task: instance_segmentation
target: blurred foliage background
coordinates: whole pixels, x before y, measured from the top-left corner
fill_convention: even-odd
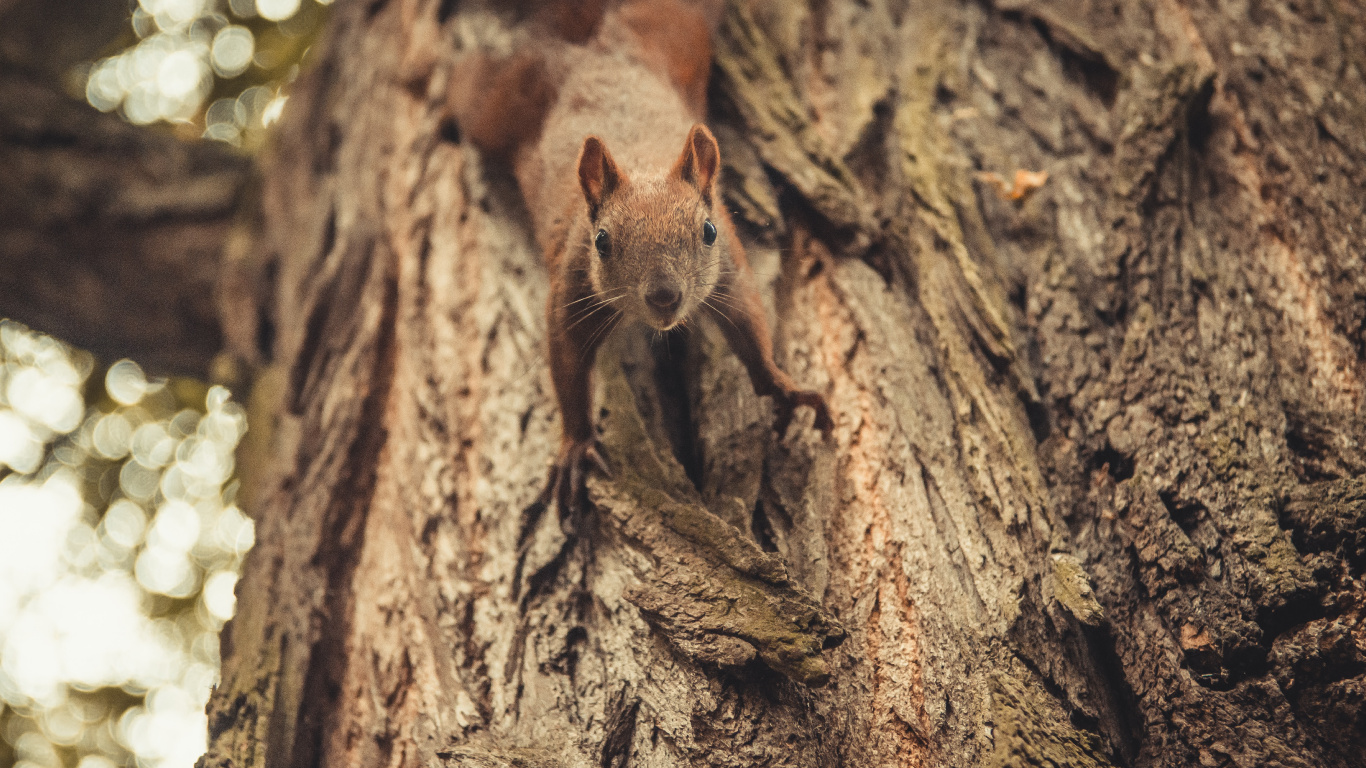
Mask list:
[[[288,83],[294,79],[317,35],[330,0],[137,0],[131,3],[128,28],[120,38],[110,43],[111,56],[72,69],[67,85],[100,111],[116,111],[134,124],[168,123],[183,138],[205,137],[250,149],[259,147],[265,129],[280,115]]]
[[[11,755],[0,762],[26,766],[191,765],[205,747],[204,703],[219,671],[218,631],[234,611],[233,589],[243,557],[254,541],[252,523],[234,503],[233,452],[246,427],[245,413],[224,388],[184,379],[148,380],[136,363],[124,359],[98,371],[92,357],[12,322],[0,322],[0,495],[0,725]]]
[[[0,320],[0,765],[96,768],[125,765],[189,768],[205,748],[204,704],[220,670],[218,632],[234,611],[234,589],[241,563],[255,538],[251,519],[236,503],[234,450],[247,428],[244,412],[225,388],[187,379],[148,377],[134,360],[105,361],[11,321]],[[80,12],[118,13],[120,33],[103,45],[103,55],[59,72],[64,89],[98,109],[189,141],[218,140],[251,154],[263,144],[325,19],[327,0],[82,0]],[[44,48],[59,49],[62,41],[31,37],[6,60],[40,59]],[[70,14],[77,5],[35,4],[33,13]],[[62,35],[75,35],[82,25],[54,24]]]

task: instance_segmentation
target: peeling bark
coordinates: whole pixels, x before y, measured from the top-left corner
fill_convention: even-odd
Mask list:
[[[505,34],[487,12],[431,0],[338,3],[319,66],[298,81],[264,172],[259,281],[274,286],[265,304],[244,291],[226,305],[236,322],[270,319],[274,357],[253,395],[249,499],[259,521],[210,714],[211,745],[202,765],[796,765],[1359,766],[1366,720],[1360,488],[1366,275],[1357,230],[1366,218],[1362,8],[1348,3],[1062,3],[734,2],[720,31],[711,98],[729,189],[771,304],[779,362],[801,383],[824,391],[838,420],[829,445],[797,426],[780,436],[713,329],[652,344],[648,334],[621,332],[600,364],[603,439],[617,473],[590,482],[591,510],[571,540],[551,513],[529,514],[555,447],[555,407],[543,361],[545,277],[508,174],[460,144],[442,109],[460,46]],[[974,173],[1048,170],[1048,183],[1019,201],[1000,200]],[[229,334],[230,350],[249,358],[257,335],[249,327]]]

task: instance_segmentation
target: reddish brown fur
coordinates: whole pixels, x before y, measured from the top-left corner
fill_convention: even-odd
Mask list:
[[[646,65],[667,77],[693,113],[700,115],[704,113],[711,62],[711,42],[712,24],[706,15],[706,10],[680,0],[656,0],[652,2],[637,2],[626,5],[621,12],[622,22],[635,38],[636,47]]]
[[[570,43],[585,44],[592,38],[606,9],[606,0],[517,0],[511,4],[519,22],[524,22],[538,35],[553,37]]]
[[[548,42],[533,54],[518,54],[497,66],[484,59],[470,69],[491,91],[484,102],[464,96],[453,101],[466,136],[481,149],[510,157],[547,262],[552,287],[547,308],[550,367],[562,415],[562,445],[543,499],[557,498],[563,511],[581,491],[586,463],[607,469],[595,448],[591,402],[593,357],[603,338],[623,319],[636,319],[663,331],[700,314],[712,315],[747,370],[757,394],[773,397],[781,431],[798,404],[814,408],[817,426],[827,433],[833,424],[822,396],[799,388],[773,361],[770,334],[748,261],[725,207],[718,204],[719,150],[712,134],[701,124],[710,60],[710,37],[722,4],[717,0],[633,0],[605,11],[588,46]],[[506,91],[514,83],[524,86],[517,94]]]
[[[539,54],[520,52],[504,59],[496,59],[480,54],[473,55],[463,62],[448,99],[449,109],[457,116],[463,137],[490,155],[502,158],[510,157],[516,149],[535,140],[555,96],[555,83],[548,73],[546,59]]]
[[[549,13],[543,12],[541,16],[554,32],[567,41],[573,43],[586,43],[596,31],[606,5],[605,0],[557,0],[549,4]]]

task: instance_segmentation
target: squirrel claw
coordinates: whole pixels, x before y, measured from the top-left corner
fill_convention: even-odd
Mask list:
[[[591,462],[596,469],[606,478],[611,479],[613,475],[608,464],[599,449],[600,445],[595,441],[589,444],[584,453],[584,458]]]
[[[834,425],[826,400],[820,393],[807,390],[798,390],[785,393],[775,399],[776,420],[775,428],[780,437],[785,434],[796,407],[802,405],[811,407],[815,412],[814,426],[822,433],[823,437],[829,438]]]
[[[568,536],[576,532],[581,503],[586,499],[586,483],[589,467],[596,469],[609,479],[612,475],[599,444],[596,440],[563,443],[560,452],[550,470],[546,485],[536,502],[547,507],[553,501],[558,504],[562,528]]]

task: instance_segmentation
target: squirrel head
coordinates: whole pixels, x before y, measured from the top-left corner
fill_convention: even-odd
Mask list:
[[[714,291],[724,264],[723,240],[717,228],[723,224],[714,213],[715,190],[720,164],[717,141],[704,125],[696,124],[690,130],[679,158],[663,178],[629,180],[597,136],[586,137],[580,154],[577,171],[589,213],[587,232],[591,282],[597,294],[623,312],[644,321],[658,330],[668,330],[686,319]]]

